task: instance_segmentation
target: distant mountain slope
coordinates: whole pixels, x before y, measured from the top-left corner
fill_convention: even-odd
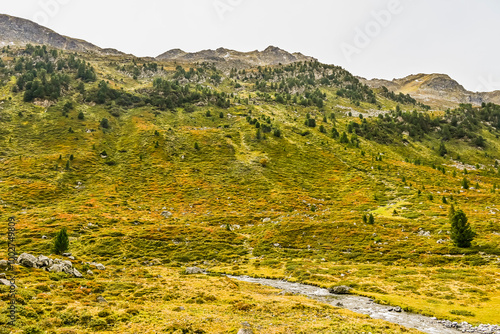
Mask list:
[[[52,30],[31,21],[24,19],[3,14],[0,14],[0,46],[10,45],[41,44],[60,49],[82,52],[91,51],[107,54],[124,54],[116,49],[103,49],[95,45],[80,39],[76,39],[61,35]]]
[[[467,90],[456,81],[445,74],[416,74],[410,75],[404,78],[394,79],[391,81],[379,79],[368,80],[360,78],[361,81],[373,88],[380,88],[384,86],[390,90],[399,93],[409,94],[420,102],[436,107],[454,107],[461,103],[470,103],[474,105],[478,105],[490,102],[500,104],[500,91],[488,92],[472,92]]]
[[[305,56],[300,53],[290,53],[277,47],[269,46],[264,51],[241,52],[224,48],[219,48],[215,50],[205,50],[193,53],[188,53],[178,49],[169,50],[155,58],[158,60],[172,60],[186,62],[212,62],[220,64],[229,64],[235,67],[251,67],[272,65],[287,64],[302,61],[308,61],[312,60],[316,61],[314,57]]]

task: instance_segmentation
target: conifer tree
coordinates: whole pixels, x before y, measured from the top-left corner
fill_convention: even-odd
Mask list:
[[[475,238],[476,234],[472,229],[465,214],[462,210],[457,210],[453,215],[450,220],[451,226],[451,238],[456,246],[462,248],[469,248],[471,245],[471,241]]]
[[[57,254],[61,254],[68,250],[69,246],[69,239],[67,234],[67,230],[64,226],[58,233],[54,241],[54,252]]]

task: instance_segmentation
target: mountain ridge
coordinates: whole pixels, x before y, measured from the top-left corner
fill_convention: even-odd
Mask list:
[[[389,90],[399,93],[408,94],[420,102],[436,107],[454,107],[458,104],[463,103],[469,103],[476,106],[485,103],[490,103],[500,104],[500,91],[484,92],[473,92],[466,89],[458,82],[446,74],[434,73],[428,74],[420,73],[418,74],[412,74],[402,78],[396,78],[392,80],[380,79],[367,79],[358,77],[363,83],[374,89],[380,89],[384,86]]]
[[[91,43],[81,39],[77,39],[62,35],[48,28],[26,19],[21,18],[4,14],[0,14],[0,45],[4,46],[11,45],[18,45],[22,46],[28,44],[34,44],[45,45],[60,49],[81,52],[95,52],[108,55],[120,55],[125,53],[118,50],[110,48],[101,48]]]
[[[420,102],[436,108],[452,108],[462,103],[470,103],[477,106],[489,102],[500,104],[500,91],[486,92],[472,92],[467,90],[459,83],[448,75],[435,73],[429,74],[419,73],[391,80],[357,78],[363,83],[374,89],[380,89],[384,86],[389,90],[398,93],[408,94]],[[227,70],[232,68],[245,69],[261,66],[275,66],[280,64],[285,65],[297,62],[310,61],[319,61],[311,56],[306,56],[299,52],[292,53],[275,46],[270,46],[261,51],[257,50],[245,52],[220,47],[214,50],[208,49],[195,52],[187,52],[177,48],[169,50],[155,57],[141,57],[159,61],[170,61],[186,63],[206,62],[215,64],[219,68]],[[22,46],[28,44],[45,45],[60,49],[81,52],[94,52],[105,55],[123,55],[124,53],[118,50],[110,48],[102,48],[84,40],[65,36],[29,20],[0,13],[0,46],[15,45]]]
[[[221,47],[215,50],[209,49],[196,52],[186,52],[180,49],[172,49],[163,53],[155,58],[161,61],[170,60],[188,62],[213,62],[221,64],[229,64],[242,67],[250,67],[287,64],[303,61],[317,61],[315,57],[306,56],[298,52],[291,53],[275,46],[270,46],[262,51],[257,50],[248,52],[243,52]]]

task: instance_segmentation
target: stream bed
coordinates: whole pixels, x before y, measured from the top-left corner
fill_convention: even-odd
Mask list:
[[[446,320],[439,320],[434,317],[430,317],[418,314],[405,312],[399,308],[375,303],[372,299],[360,296],[345,294],[340,295],[331,293],[326,289],[304,284],[287,282],[283,280],[279,280],[259,278],[254,278],[246,276],[233,276],[227,275],[227,277],[237,280],[251,283],[255,283],[280,289],[285,292],[304,295],[310,298],[339,307],[347,309],[357,313],[369,315],[371,318],[380,319],[409,328],[413,328],[425,333],[434,334],[480,333],[487,334],[500,334],[500,326],[496,325],[480,325],[475,327],[465,322],[461,323],[453,322]]]

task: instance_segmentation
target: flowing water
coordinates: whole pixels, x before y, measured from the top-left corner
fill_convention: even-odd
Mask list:
[[[409,328],[413,328],[429,334],[455,334],[465,332],[465,330],[447,327],[441,322],[435,318],[413,313],[401,312],[393,311],[394,307],[378,304],[374,302],[369,298],[355,295],[338,295],[329,293],[328,289],[319,288],[314,286],[297,283],[293,283],[281,280],[254,278],[246,276],[227,276],[232,279],[274,287],[290,293],[305,295],[310,298],[339,307],[351,310],[357,313],[365,314],[375,319],[380,319]],[[479,328],[474,328],[466,332],[494,333],[500,333],[496,330],[488,331],[483,331]],[[458,324],[447,321],[448,326]]]

